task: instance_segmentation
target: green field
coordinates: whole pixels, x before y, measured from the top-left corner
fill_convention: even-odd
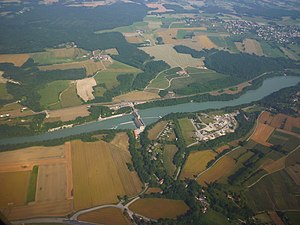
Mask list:
[[[181,68],[177,67],[160,73],[159,74],[148,86],[148,88],[166,89],[169,87],[169,80],[173,79],[171,78],[179,77],[179,75],[175,73],[181,70]]]
[[[32,170],[30,177],[28,189],[27,196],[27,202],[31,202],[35,201],[36,187],[37,184],[38,170],[39,167],[35,165]]]
[[[66,63],[70,62],[77,61],[85,54],[88,52],[86,51],[78,48],[74,49],[70,48],[72,49],[66,49],[62,52],[61,49],[48,49],[47,51],[43,52],[39,52],[30,54],[31,58],[35,61],[34,62],[40,65],[46,65],[55,64]]]
[[[212,209],[209,209],[206,213],[201,215],[200,220],[201,224],[206,225],[228,225],[233,224],[229,222],[225,216],[220,213],[217,212]]]
[[[288,219],[288,221],[290,225],[298,225],[300,220],[300,215],[299,211],[292,211],[288,212],[285,212],[284,214]]]
[[[99,97],[103,96],[106,91],[106,90],[110,90],[114,88],[119,85],[119,81],[117,79],[118,76],[122,74],[132,74],[136,75],[142,71],[136,68],[117,61],[115,61],[110,65],[108,66],[106,70],[99,71],[94,77],[98,85],[100,84],[104,86],[102,87],[95,87],[95,90],[94,95]]]
[[[259,181],[259,182],[250,188],[247,194],[248,198],[248,203],[249,201],[251,207],[254,211],[273,210],[275,209],[280,210],[295,209],[299,209],[300,206],[296,196],[295,195],[295,185],[294,183],[285,171],[279,171],[268,176]]]
[[[264,41],[260,41],[261,46],[264,54],[265,55],[269,57],[286,57],[284,53],[276,46],[272,46],[266,42]]]
[[[174,156],[178,150],[176,146],[177,145],[165,145],[164,147],[163,158],[164,164],[166,168],[167,172],[169,176],[173,176],[175,171],[176,171],[176,167],[173,163],[173,160]]]
[[[0,83],[0,99],[5,100],[9,100],[13,98],[7,91],[6,84],[2,83]]]
[[[74,83],[75,84],[71,84],[69,88],[65,91],[63,93],[61,96],[61,107],[63,108],[68,107],[77,106],[82,104],[82,102],[81,98],[77,95],[76,88],[76,84]]]
[[[190,94],[204,92],[213,90],[221,85],[222,85],[222,79],[227,78],[225,75],[215,72],[211,70],[199,69],[191,67],[187,68],[187,70],[189,73],[189,77],[181,79],[177,79],[173,80],[169,89],[170,90],[176,90],[181,94]],[[220,83],[214,82],[216,84],[214,84],[210,81],[216,81],[220,79]]]
[[[183,119],[178,119],[178,120],[183,137],[186,145],[189,145],[195,142],[195,140],[193,138],[195,130],[194,126],[188,118],[181,118]]]
[[[132,25],[120,27],[108,30],[103,30],[97,31],[94,33],[99,34],[111,32],[115,32],[128,33],[134,32],[138,29],[146,29],[148,24],[148,22],[136,22],[132,24]]]
[[[41,96],[40,103],[43,108],[49,108],[52,103],[53,105],[58,102],[59,102],[60,99],[59,98],[60,94],[69,87],[70,82],[65,80],[57,80],[59,81],[54,81],[50,83],[49,83],[43,88],[38,91],[38,92],[40,95]]]

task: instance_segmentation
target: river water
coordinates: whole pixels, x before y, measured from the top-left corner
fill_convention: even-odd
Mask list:
[[[157,121],[159,118],[171,113],[184,112],[192,112],[209,109],[217,109],[230,106],[235,106],[250,103],[261,99],[266,96],[283,88],[294,86],[300,81],[300,77],[288,76],[286,77],[283,76],[279,77],[275,77],[267,79],[264,81],[262,86],[255,90],[250,90],[238,98],[233,100],[223,101],[215,101],[196,103],[198,102],[180,104],[178,105],[151,108],[138,111],[146,125]],[[126,115],[121,117],[101,121],[93,122],[71,128],[40,134],[35,136],[19,137],[3,139],[0,140],[0,145],[11,144],[18,144],[23,143],[49,140],[66,137],[71,135],[75,135],[104,129],[119,128],[117,129],[134,128],[131,115]]]

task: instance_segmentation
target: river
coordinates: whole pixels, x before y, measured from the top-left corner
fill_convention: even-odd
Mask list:
[[[267,79],[263,82],[262,86],[255,90],[250,90],[235,100],[203,102],[199,103],[195,102],[163,107],[157,107],[138,111],[146,125],[157,121],[159,118],[171,113],[184,112],[192,112],[209,109],[217,109],[230,106],[235,106],[250,103],[261,99],[283,88],[293,86],[300,82],[300,77],[288,76],[283,76],[279,77],[275,77]],[[19,137],[3,139],[0,140],[0,145],[13,144],[17,144],[29,142],[35,142],[55,139],[83,133],[91,132],[103,129],[119,128],[121,129],[130,128],[134,128],[133,122],[129,122],[133,119],[129,114],[124,116],[101,121],[93,122],[71,128],[40,134],[35,136]]]

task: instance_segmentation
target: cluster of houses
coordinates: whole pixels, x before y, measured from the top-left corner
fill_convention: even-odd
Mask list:
[[[240,20],[231,20],[224,22],[224,26],[227,31],[235,35],[253,34],[257,36],[259,38],[268,41],[275,41],[282,44],[285,43],[294,43],[294,40],[300,37],[300,31],[299,27],[289,25],[285,26],[273,24],[269,24],[263,25],[250,21]]]
[[[199,141],[204,141],[204,142],[218,138],[218,137],[226,135],[226,134],[235,132],[235,130],[238,124],[236,119],[235,118],[239,113],[240,112],[236,112],[232,113],[228,113],[221,115],[215,115],[211,116],[204,113],[199,114],[203,117],[211,119],[213,121],[208,123],[204,123],[201,119],[201,117],[197,115],[197,119],[190,119],[193,124],[196,130],[195,134],[196,136],[196,140]]]
[[[92,52],[92,55],[90,59],[93,60],[108,61],[112,60],[110,59],[112,58],[108,55],[100,53],[102,52],[98,50],[96,50]]]
[[[206,213],[208,209],[210,204],[209,203],[207,200],[207,198],[204,194],[205,191],[202,189],[202,193],[201,193],[197,196],[195,196],[196,200],[200,202],[200,204],[202,207],[202,213]]]
[[[174,127],[174,123],[173,121],[169,121],[161,132],[158,134],[157,139],[159,141],[164,141],[168,139],[173,131]]]

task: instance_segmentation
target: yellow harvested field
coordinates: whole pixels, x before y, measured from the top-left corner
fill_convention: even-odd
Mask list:
[[[0,54],[0,63],[12,63],[17,67],[19,67],[23,65],[30,57],[30,55],[28,54]]]
[[[181,43],[181,40],[178,40],[176,39],[178,30],[193,31],[198,31],[196,30],[203,31],[207,29],[204,27],[196,27],[194,28],[173,28],[162,30],[157,32],[157,36],[162,37],[165,44],[177,44]]]
[[[141,183],[135,172],[130,172],[127,167],[126,162],[131,162],[131,157],[129,153],[122,150],[111,144],[102,141],[90,143],[86,143],[79,141],[71,141],[72,157],[72,168],[74,192],[74,209],[77,210],[105,204],[117,203],[119,201],[117,196],[132,196],[138,193],[141,189]]]
[[[67,196],[67,180],[66,167],[65,163],[62,163],[58,164],[51,164],[43,165],[39,166],[38,178],[37,179],[36,199],[34,199],[38,202],[42,202],[57,201],[65,200]]]
[[[80,116],[80,117],[84,117],[89,115],[90,113],[86,105],[81,105],[83,106],[78,106],[74,107],[48,111],[49,116],[49,120],[54,119],[58,119],[65,122],[66,121],[73,120]]]
[[[10,207],[10,211],[4,211],[9,219],[23,219],[35,217],[50,216],[64,216],[73,211],[72,191],[73,189],[72,179],[71,154],[70,143],[68,142],[63,145],[51,147],[45,147],[41,146],[25,148],[7,152],[0,152],[0,182],[9,185],[10,190],[12,190],[13,194],[8,194],[5,190],[6,186],[4,184],[0,189],[0,203],[2,199],[9,200],[10,203],[15,202],[16,194],[23,197],[23,204],[17,203]],[[31,171],[34,165],[39,166],[37,181],[36,196],[35,201],[29,204],[24,204],[27,197],[27,192]],[[7,174],[7,180],[2,182],[1,178],[1,174]],[[4,193],[6,197],[2,198],[1,193]]]
[[[82,98],[86,103],[88,100],[92,100],[95,99],[93,92],[94,92],[93,87],[97,85],[96,80],[92,77],[88,77],[90,78],[87,78],[79,80],[76,81],[76,87],[77,93],[81,99]]]
[[[150,11],[149,13],[161,13],[171,11],[172,11],[174,10],[166,9],[163,4],[159,3],[150,3],[146,4],[147,6],[147,7],[155,9],[155,10]]]
[[[72,212],[72,200],[65,200],[63,201],[52,202],[34,203],[29,205],[23,206],[13,207],[10,212],[6,215],[10,220],[27,219],[37,217],[61,216],[66,216]]]
[[[154,57],[155,59],[164,61],[172,67],[180,67],[185,68],[190,66],[191,67],[201,67],[204,65],[202,57],[201,59],[194,58],[190,55],[189,54],[185,54],[177,53],[172,44],[166,44],[164,45],[160,45],[148,47],[145,47],[139,48],[144,51],[148,54]]]
[[[83,214],[78,217],[78,220],[92,223],[97,224],[116,225],[129,225],[133,224],[129,221],[129,219],[124,216],[122,211],[121,210],[121,209],[110,207],[106,207],[108,208],[105,208],[97,210]]]
[[[0,71],[0,83],[7,83],[8,79],[4,78],[3,76],[4,72],[2,71]]]
[[[274,172],[285,168],[286,157],[283,157],[277,160],[267,164],[263,166],[263,169],[267,171],[268,173],[272,173]]]
[[[204,151],[199,151],[190,153],[186,162],[181,173],[180,178],[182,179],[189,178],[193,178],[195,174],[196,175],[205,170],[206,168],[207,163],[215,158],[216,154],[216,153],[210,150],[206,150]]]
[[[56,70],[78,69],[82,68],[86,69],[86,74],[88,75],[92,75],[101,70],[105,70],[105,66],[102,61],[98,62],[94,62],[94,61],[89,59],[89,60],[82,61],[78,62],[72,62],[68,63],[56,64],[44,66],[39,66],[38,68],[43,71]]]
[[[30,171],[26,171],[22,172],[12,172],[0,173],[0,185],[1,183],[0,190],[0,211],[2,211],[9,207],[14,206],[24,205],[26,202],[27,192],[28,182],[29,184]]]
[[[169,122],[165,121],[162,121],[154,125],[154,127],[149,130],[148,133],[148,138],[151,140],[155,140],[159,134],[164,128],[167,124]]]
[[[232,170],[236,169],[235,168],[235,160],[227,156],[225,156],[220,160],[210,169],[200,176],[196,181],[202,185],[206,185],[206,183],[211,183],[217,181],[223,177],[226,177],[231,174]]]
[[[259,56],[262,56],[263,55],[263,51],[259,42],[253,39],[248,39],[248,38],[243,41],[243,43],[245,48],[245,52],[246,52],[250,54],[255,54]]]
[[[124,34],[126,41],[127,39],[127,42],[135,44],[143,43],[144,42],[143,38],[139,35],[135,33],[123,33],[123,36]]]
[[[119,133],[117,133],[113,140],[110,143],[125,151],[128,151],[129,145],[129,139],[127,133],[123,132]]]
[[[32,169],[33,165],[39,165],[42,160],[44,164],[52,162],[55,162],[63,160],[62,157],[64,157],[64,147],[62,144],[61,146],[49,147],[36,146],[13,151],[1,152],[0,155],[0,172],[21,171],[28,171]]]
[[[275,129],[275,128],[272,127],[268,125],[262,123],[258,123],[256,128],[255,129],[254,133],[251,135],[251,139],[256,142],[269,147],[273,145],[267,142],[268,139]]]
[[[132,203],[129,207],[129,209],[138,214],[154,219],[159,219],[163,218],[167,219],[176,219],[176,217],[184,214],[187,212],[189,208],[183,201],[179,200],[166,199],[158,198],[146,198],[144,199],[140,199]]]
[[[205,35],[201,35],[197,36],[197,37],[199,44],[203,47],[201,48],[208,49],[217,48],[217,46]]]
[[[119,53],[117,49],[116,48],[112,48],[110,49],[106,49],[105,52],[106,54],[113,55],[119,55]]]
[[[114,103],[118,102],[129,101],[129,102],[134,101],[145,101],[155,99],[157,99],[161,97],[156,93],[144,91],[133,91],[128,93],[114,97],[113,100]]]

